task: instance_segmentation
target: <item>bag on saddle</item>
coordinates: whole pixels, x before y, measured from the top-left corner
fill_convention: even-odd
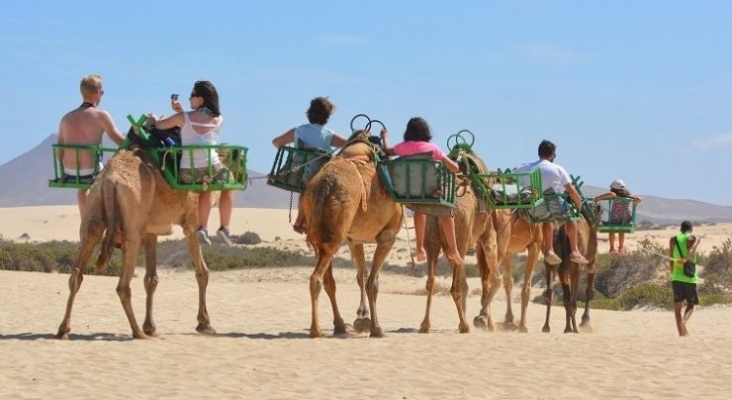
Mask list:
[[[695,277],[696,271],[696,262],[692,260],[687,260],[683,265],[683,274],[686,276],[691,278]],[[676,240],[676,245],[680,255],[683,257],[687,257],[682,255],[682,252],[681,248],[677,241]],[[688,256],[688,251],[687,254]]]

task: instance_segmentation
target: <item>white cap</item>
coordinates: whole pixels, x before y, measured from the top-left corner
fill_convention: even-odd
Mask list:
[[[625,188],[625,184],[622,180],[618,179],[616,179],[610,184],[611,189],[617,189],[615,190],[623,189]]]

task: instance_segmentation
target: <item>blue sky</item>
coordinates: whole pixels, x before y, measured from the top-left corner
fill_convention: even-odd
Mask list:
[[[347,135],[352,116],[363,112],[386,123],[394,141],[401,137],[408,118],[422,115],[432,126],[435,141],[445,149],[447,136],[467,128],[476,134],[475,149],[491,167],[511,167],[536,159],[537,143],[546,138],[558,144],[557,162],[592,186],[607,186],[613,179],[622,178],[634,193],[732,205],[732,23],[732,2],[726,1],[382,1],[222,1],[218,2],[158,1],[140,2],[36,1],[7,1],[0,16],[0,88],[5,101],[0,110],[5,142],[0,148],[0,164],[8,162],[57,131],[59,118],[80,103],[78,81],[88,73],[102,74],[106,93],[100,106],[110,111],[121,130],[127,131],[126,114],[169,113],[169,93],[178,93],[186,99],[194,81],[207,78],[218,88],[225,125],[221,140],[249,147],[249,169],[268,173],[275,154],[270,138],[306,121],[304,113],[312,96],[327,95],[338,107],[328,126]]]

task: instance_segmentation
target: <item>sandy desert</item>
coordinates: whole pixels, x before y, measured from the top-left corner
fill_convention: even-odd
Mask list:
[[[644,309],[627,312],[592,310],[592,331],[564,335],[564,309],[552,307],[551,333],[541,333],[546,307],[534,303],[528,307],[529,333],[477,331],[459,335],[455,305],[449,296],[437,296],[432,306],[432,334],[416,333],[424,314],[425,296],[415,294],[424,287],[424,278],[384,273],[380,277],[379,318],[386,335],[378,340],[364,337],[309,339],[310,307],[308,280],[312,266],[286,268],[263,268],[212,273],[208,291],[208,308],[217,336],[196,334],[197,287],[193,272],[162,269],[155,299],[155,316],[159,337],[148,340],[133,340],[116,292],[116,277],[86,276],[75,302],[69,342],[53,339],[68,298],[67,275],[0,271],[0,398],[34,399],[57,398],[93,399],[104,398],[160,399],[164,398],[351,399],[460,399],[511,398],[515,399],[604,398],[656,399],[661,398],[728,398],[732,387],[732,307],[698,307],[689,323],[690,337],[678,338],[670,311]],[[0,208],[0,236],[21,241],[78,240],[79,215],[75,206]],[[287,210],[235,209],[232,233],[257,232],[266,245],[307,250],[303,238],[290,229]],[[354,319],[359,297],[353,268],[335,268],[339,306],[347,322]],[[694,232],[703,238],[700,249],[707,252],[732,236],[732,223],[698,226]],[[389,261],[409,269],[408,230],[402,228],[400,239]],[[628,248],[646,237],[665,244],[676,228],[637,232],[627,237]],[[133,305],[139,322],[144,316],[144,293],[141,269],[133,281]],[[320,322],[327,336],[332,333],[332,311],[324,293],[319,300]],[[492,310],[495,319],[502,320],[507,299],[501,290]],[[468,319],[477,315],[480,298],[472,294],[467,300]],[[518,309],[519,290],[514,290],[514,312]],[[440,276],[440,285],[449,286],[450,277]],[[470,279],[470,289],[479,287],[477,280]],[[213,211],[210,229],[219,218]],[[607,241],[601,242],[601,249],[607,252]]]

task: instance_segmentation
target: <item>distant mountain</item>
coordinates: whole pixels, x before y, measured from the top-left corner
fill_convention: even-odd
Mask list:
[[[0,191],[0,207],[42,206],[51,205],[76,205],[76,190],[63,188],[48,188],[48,181],[54,177],[52,145],[56,143],[58,138],[57,134],[52,134],[36,147],[0,166],[0,176],[4,177],[4,190]],[[286,209],[290,207],[290,192],[267,185],[264,179],[258,179],[266,174],[250,170],[249,173],[252,180],[249,187],[245,191],[236,193],[234,207]],[[294,208],[298,207],[296,193],[293,200]]]
[[[0,175],[4,180],[4,190],[0,191],[0,207],[40,206],[49,205],[76,205],[76,190],[72,189],[48,188],[48,180],[53,177],[53,163],[51,146],[57,142],[57,135],[53,134],[34,148],[0,166]],[[683,220],[715,222],[725,222],[732,221],[732,206],[721,206],[693,200],[685,200],[667,199],[655,196],[639,194],[643,200],[637,211],[637,221],[647,221],[658,224],[678,223]],[[235,199],[235,207],[286,209],[290,207],[290,192],[269,186],[262,178],[265,174],[249,170],[252,184],[243,192],[237,192]],[[606,190],[599,187],[585,185],[581,188],[586,196],[594,196]],[[297,196],[293,197],[293,206],[297,207]]]

